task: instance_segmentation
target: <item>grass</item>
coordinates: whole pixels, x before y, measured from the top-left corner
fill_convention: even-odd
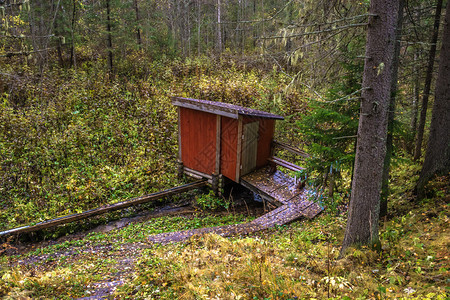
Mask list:
[[[250,236],[225,238],[212,234],[194,237],[184,243],[161,245],[148,244],[145,239],[148,235],[168,231],[230,224],[248,221],[245,216],[166,217],[128,226],[107,234],[99,233],[90,234],[82,240],[69,241],[39,249],[20,256],[2,256],[0,262],[2,266],[0,273],[0,294],[10,299],[21,297],[65,298],[88,296],[98,289],[100,283],[121,281],[111,292],[115,298],[123,299],[127,298],[142,299],[154,298],[165,299],[390,299],[447,299],[449,282],[449,230],[448,203],[445,180],[437,178],[430,186],[436,191],[434,196],[417,205],[411,203],[408,211],[401,207],[398,211],[394,208],[411,194],[408,190],[395,189],[389,206],[391,215],[396,215],[382,224],[380,230],[382,250],[378,252],[364,247],[351,248],[342,259],[337,259],[345,227],[345,217],[326,212],[312,220],[304,220],[278,227]],[[394,178],[410,175],[413,169],[400,167],[395,170]]]
[[[328,206],[326,211],[313,220],[303,220],[248,236],[225,239],[215,235],[196,236],[184,243],[161,245],[149,244],[146,238],[150,235],[163,232],[247,222],[249,218],[239,215],[218,216],[199,214],[192,217],[167,217],[130,225],[107,233],[92,233],[82,239],[60,242],[15,256],[0,254],[0,297],[7,299],[50,298],[69,299],[89,296],[110,284],[107,293],[118,299],[314,299],[446,299],[449,291],[449,196],[448,177],[436,178],[429,186],[429,197],[420,203],[415,203],[411,192],[421,166],[404,159],[393,165],[388,219],[380,224],[381,252],[362,247],[350,248],[343,259],[337,259],[345,228],[346,197],[339,195],[333,200],[323,199]],[[24,89],[0,95],[0,230],[40,221],[145,194],[176,185],[175,173],[176,141],[175,135],[176,113],[170,102],[170,95],[226,101],[290,116],[304,108],[303,95],[297,94],[278,100],[289,81],[281,75],[267,76],[255,70],[244,71],[232,67],[227,73],[213,63],[193,62],[189,64],[149,62],[151,74],[133,82],[110,82],[100,75],[80,70],[75,74],[47,74],[40,87],[22,77]],[[197,197],[197,204],[206,208],[224,204],[209,195]],[[277,132],[292,137],[294,119],[277,126]],[[0,250],[13,246],[5,242]]]

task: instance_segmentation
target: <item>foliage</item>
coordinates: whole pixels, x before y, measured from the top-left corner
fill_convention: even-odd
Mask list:
[[[169,96],[176,95],[224,101],[282,113],[290,108],[289,101],[302,103],[299,94],[283,99],[275,105],[273,101],[274,94],[279,93],[287,83],[284,75],[273,73],[268,76],[254,69],[243,67],[225,60],[213,61],[201,57],[196,59],[153,61],[139,52],[131,55],[138,64],[132,71],[125,62],[117,67],[117,72],[124,75],[113,79],[104,73],[100,62],[85,63],[77,70],[65,70],[57,69],[36,76],[31,69],[23,69],[23,75],[15,78],[1,77],[3,85],[9,87],[0,97],[0,230],[38,222],[165,189],[177,185],[175,167],[177,151],[176,126],[177,114]],[[226,73],[221,66],[231,66]]]
[[[211,189],[208,193],[199,195],[195,197],[195,201],[198,206],[202,209],[205,210],[207,209],[211,210],[215,210],[223,208],[228,209],[230,204],[228,201],[227,201],[222,197],[216,196],[212,190]]]
[[[362,64],[357,62],[350,61],[341,65],[346,72],[341,81],[334,84],[333,88],[329,89],[325,100],[314,99],[308,103],[309,114],[304,115],[301,120],[297,121],[298,129],[304,137],[307,147],[307,151],[312,156],[306,161],[307,171],[314,185],[319,186],[327,183],[325,178],[332,177],[328,180],[335,180],[342,185],[342,173],[351,173],[354,159],[356,138],[359,116],[359,95],[361,86],[360,81],[362,70]]]
[[[397,215],[386,222],[380,233],[382,247],[379,252],[363,247],[349,249],[344,259],[337,259],[346,218],[324,213],[313,220],[305,220],[276,228],[251,236],[226,239],[216,235],[197,236],[184,243],[161,245],[153,245],[146,242],[148,235],[161,232],[245,222],[250,219],[240,216],[182,218],[174,217],[153,219],[148,222],[135,224],[107,233],[93,233],[80,240],[72,240],[37,249],[21,256],[0,256],[0,292],[9,297],[64,297],[68,298],[88,296],[108,283],[124,282],[115,286],[113,296],[118,299],[133,298],[190,299],[205,298],[236,299],[293,299],[297,298],[358,299],[446,299],[448,270],[448,235],[449,225],[447,196],[448,188],[442,180],[433,181],[436,197],[406,211],[401,207],[412,191],[410,186],[399,187],[391,196],[391,211]],[[394,179],[400,182],[416,173],[416,167],[408,167],[412,164],[406,161],[397,164],[393,170]]]

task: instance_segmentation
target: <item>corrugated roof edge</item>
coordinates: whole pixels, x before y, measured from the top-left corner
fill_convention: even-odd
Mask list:
[[[284,120],[284,117],[274,114],[254,109],[244,107],[232,104],[225,103],[206,100],[202,100],[189,98],[179,97],[174,96],[172,99],[172,103],[173,105],[192,109],[211,113],[237,119],[239,115],[251,116],[265,118]]]

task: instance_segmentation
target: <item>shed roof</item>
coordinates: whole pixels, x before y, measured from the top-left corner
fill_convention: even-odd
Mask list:
[[[183,107],[196,110],[203,111],[218,115],[229,117],[234,119],[238,119],[239,115],[258,117],[264,118],[277,119],[283,120],[284,118],[281,116],[266,112],[258,110],[227,103],[204,100],[200,100],[196,99],[179,97],[172,97],[172,104],[176,106]]]

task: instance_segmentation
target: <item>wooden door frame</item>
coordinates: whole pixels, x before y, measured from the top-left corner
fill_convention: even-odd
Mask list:
[[[256,168],[257,163],[258,147],[259,130],[260,122],[259,120],[254,120],[243,125],[241,153],[240,176],[242,176],[247,174]]]

